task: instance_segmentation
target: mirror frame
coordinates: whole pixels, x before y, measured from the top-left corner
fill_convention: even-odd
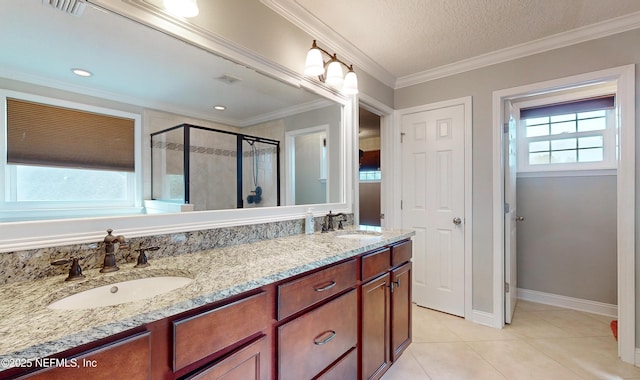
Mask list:
[[[343,106],[341,122],[343,135],[340,143],[341,177],[343,201],[338,203],[260,208],[138,215],[17,222],[2,223],[0,230],[0,253],[75,244],[93,243],[103,240],[106,229],[110,228],[128,238],[194,231],[251,224],[259,224],[304,218],[310,206],[315,217],[331,212],[353,213],[354,191],[354,179],[357,172],[356,132],[357,118],[357,96],[346,97],[317,81],[312,80],[296,72],[244,49],[223,38],[178,19],[168,17],[141,0],[88,0],[91,4],[156,29],[235,62],[239,62],[260,72],[296,87],[305,89],[335,102]]]

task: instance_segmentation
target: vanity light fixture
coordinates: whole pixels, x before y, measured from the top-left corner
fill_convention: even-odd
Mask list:
[[[71,71],[76,75],[83,77],[89,77],[93,75],[90,71],[84,69],[78,68],[72,68]]]
[[[327,51],[317,46],[316,40],[313,40],[313,44],[306,57],[304,73],[310,76],[318,76],[319,80],[347,95],[354,95],[358,93],[358,88],[357,75],[353,70],[353,66],[349,65],[337,58],[337,54],[331,54]],[[346,75],[343,74],[343,66],[349,70]],[[323,53],[330,58],[325,62],[323,58]]]
[[[164,0],[163,4],[165,8],[168,12],[181,17],[196,17],[199,13],[199,9],[196,0]]]

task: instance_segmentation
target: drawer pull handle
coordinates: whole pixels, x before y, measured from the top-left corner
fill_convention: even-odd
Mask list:
[[[329,284],[323,287],[317,288],[319,287],[314,287],[314,290],[317,292],[322,292],[328,290],[332,288],[338,284],[334,281],[331,281]]]
[[[335,338],[336,334],[336,332],[332,330],[327,330],[329,331],[326,331],[317,336],[314,340],[314,344],[317,345],[323,345]],[[318,338],[326,333],[330,333],[330,335],[326,338],[320,341],[318,341]]]

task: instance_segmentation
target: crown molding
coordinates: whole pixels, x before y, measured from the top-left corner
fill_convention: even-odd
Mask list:
[[[640,27],[640,12],[630,14],[536,40],[474,57],[413,74],[396,78],[376,62],[305,9],[294,0],[259,0],[265,5],[301,29],[328,46],[338,54],[345,57],[361,70],[376,78],[385,84],[395,89],[406,87],[453,75],[551,50],[635,29]]]
[[[263,4],[317,40],[318,44],[324,48],[328,48],[354,65],[356,71],[360,70],[367,73],[389,87],[394,88],[397,78],[364,53],[357,47],[337,33],[299,4],[294,0],[259,0]],[[311,47],[311,40],[308,47]]]
[[[397,89],[410,86],[492,65],[564,47],[583,42],[600,38],[638,28],[640,27],[640,11],[627,15],[597,23],[511,47],[499,50],[478,56],[414,74],[398,78],[394,88]]]

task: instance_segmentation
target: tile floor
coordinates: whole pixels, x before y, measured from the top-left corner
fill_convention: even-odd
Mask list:
[[[612,318],[550,306],[519,300],[512,324],[501,330],[475,324],[460,318],[413,305],[413,342],[398,361],[384,376],[381,380],[394,380],[487,379],[491,380],[508,379],[562,380],[581,379],[640,379],[640,369],[617,359],[617,344],[608,325]]]

